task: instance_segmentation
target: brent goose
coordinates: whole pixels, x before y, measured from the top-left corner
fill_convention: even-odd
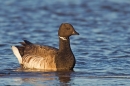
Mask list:
[[[27,69],[25,68],[34,69],[53,70],[73,70],[76,60],[75,62],[75,58],[70,46],[70,42],[69,37],[72,35],[79,35],[79,33],[75,31],[75,30],[71,24],[67,23],[62,23],[60,27],[58,32],[59,40],[59,49],[53,47],[41,45],[37,45],[30,42],[26,40],[23,41],[25,42],[19,42],[23,45],[21,46],[12,46],[12,49],[14,54],[17,58],[22,67],[22,68]]]

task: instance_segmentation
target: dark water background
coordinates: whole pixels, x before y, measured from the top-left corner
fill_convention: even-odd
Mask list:
[[[8,0],[0,0],[0,86],[9,85],[37,86],[129,86],[130,84],[130,0],[52,0]],[[75,36],[71,37],[71,46],[76,58],[76,65],[73,72],[68,72],[66,71],[62,72],[58,72],[22,71],[16,69],[20,67],[19,66],[18,62],[11,50],[11,45],[16,45],[20,41],[22,41],[22,39],[26,39],[34,43],[53,46],[58,48],[58,40],[57,31],[61,23],[65,22],[71,23],[80,34],[79,36]]]

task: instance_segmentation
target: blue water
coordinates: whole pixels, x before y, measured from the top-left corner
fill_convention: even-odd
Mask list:
[[[130,6],[130,0],[56,0],[52,1],[46,0],[0,0],[0,86],[9,85],[35,86],[129,86],[130,84]],[[63,22],[67,22],[72,24],[76,30],[81,35],[71,37],[71,44],[72,50],[76,58],[76,65],[73,72],[71,71],[54,72],[48,71],[23,71],[19,69],[20,67],[16,58],[13,54],[11,50],[11,45],[18,45],[18,43],[24,39],[26,39],[34,43],[38,44],[47,45],[51,46],[58,47],[58,40],[57,31],[61,23],[65,23]]]

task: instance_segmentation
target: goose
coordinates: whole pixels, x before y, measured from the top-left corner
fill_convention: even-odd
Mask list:
[[[68,23],[62,23],[59,28],[58,32],[59,40],[59,49],[49,46],[41,45],[34,44],[26,40],[22,41],[24,42],[18,42],[22,45],[16,46],[12,46],[12,50],[14,54],[17,58],[19,63],[23,69],[34,69],[51,70],[55,70],[53,71],[62,70],[73,70],[74,67],[76,62],[75,57],[71,49],[70,44],[70,38],[68,38],[72,35],[79,35],[78,31],[77,33],[76,31],[72,25]]]

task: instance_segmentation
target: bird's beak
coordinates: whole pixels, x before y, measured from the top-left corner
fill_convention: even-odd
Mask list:
[[[79,35],[79,33],[75,31],[73,31],[72,35]]]

